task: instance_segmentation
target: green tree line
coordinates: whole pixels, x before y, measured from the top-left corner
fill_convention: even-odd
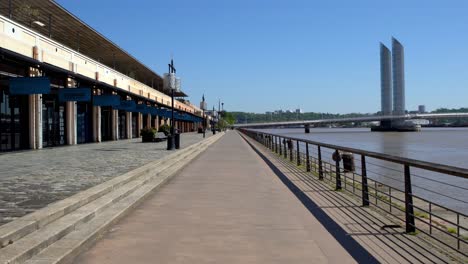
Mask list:
[[[289,113],[285,112],[281,113],[253,113],[237,111],[229,112],[230,120],[237,124],[253,123],[274,122],[305,120],[331,119],[342,118],[360,117],[367,116],[379,115],[379,112],[375,113],[350,113],[346,114],[326,113],[315,112],[297,113]],[[468,108],[449,109],[447,108],[438,108],[430,113],[459,113],[463,112],[468,113]],[[439,123],[468,124],[468,118],[460,118],[458,119],[439,119],[438,122]]]

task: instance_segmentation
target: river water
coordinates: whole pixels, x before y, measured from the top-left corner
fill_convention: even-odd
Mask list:
[[[468,128],[423,128],[421,132],[372,132],[367,128],[311,128],[310,134],[305,134],[303,128],[298,129],[262,129],[261,131],[287,136],[307,139],[320,142],[349,147],[431,162],[459,167],[468,169]],[[434,173],[426,171],[411,170],[421,177],[413,176],[413,192],[421,197],[435,201],[440,204],[466,214],[468,213],[468,180],[453,176]],[[403,188],[403,175],[399,172],[374,166],[374,173],[368,176],[389,185],[401,189]],[[393,164],[384,164],[393,168],[402,171],[401,166]]]

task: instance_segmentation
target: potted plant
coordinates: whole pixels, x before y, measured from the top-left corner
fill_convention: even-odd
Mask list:
[[[157,132],[155,128],[144,128],[141,130],[142,142],[153,142],[155,136]]]
[[[166,124],[164,124],[160,126],[158,130],[158,132],[163,132],[167,137],[170,133],[170,126]]]

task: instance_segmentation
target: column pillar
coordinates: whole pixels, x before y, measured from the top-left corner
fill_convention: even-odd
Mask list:
[[[43,134],[42,127],[42,94],[36,94],[35,97],[35,104],[36,108],[35,119],[35,133],[36,139],[35,141],[36,149],[42,149],[43,145],[43,137],[42,132]]]
[[[93,136],[94,142],[101,142],[101,107],[99,106],[93,106],[93,112],[92,110],[93,116]]]
[[[42,94],[32,94],[34,95],[29,95],[28,99],[29,105],[29,147],[32,149],[42,149],[42,132],[43,134],[42,127]],[[42,72],[38,69],[34,68],[29,68],[29,77],[35,77],[42,76]],[[35,52],[32,56],[38,56]]]
[[[36,127],[36,95],[33,94],[28,96],[29,114],[29,148],[32,149],[36,149],[36,133],[35,135],[36,130],[35,125]]]
[[[68,101],[70,102],[65,102],[65,110],[66,124],[65,122],[66,128],[66,141],[67,145],[73,145],[77,144],[77,106],[75,101]],[[66,78],[66,87],[63,89],[71,89],[76,87],[76,81],[70,78]]]
[[[74,106],[74,102],[68,101],[66,102],[65,103],[65,111],[66,123],[65,121],[66,129],[66,144],[68,145],[72,145],[74,144],[73,135],[74,125],[73,118]],[[67,88],[62,88],[65,89],[69,89]]]
[[[114,110],[113,108],[112,113],[112,118],[111,116],[112,122],[112,139],[114,140],[118,140],[119,136],[119,133],[118,128],[119,128],[118,123],[118,110]]]
[[[152,126],[151,122],[152,116],[152,115],[148,113],[147,115],[146,126],[147,128],[151,128]]]
[[[155,120],[155,126],[154,126],[156,130],[159,130],[159,124],[160,120],[158,115],[156,115]]]
[[[141,129],[143,129],[143,114],[139,112],[138,113],[138,122],[137,137],[140,137]]]
[[[132,137],[132,113],[130,112],[126,112],[126,121],[127,125],[126,123],[127,135],[127,139],[131,139]]]

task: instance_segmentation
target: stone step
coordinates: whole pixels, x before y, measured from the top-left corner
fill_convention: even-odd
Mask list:
[[[13,221],[4,225],[0,226],[0,247],[5,247],[23,237],[59,218],[96,199],[110,192],[150,171],[156,166],[161,165],[171,160],[179,155],[179,153],[175,152],[163,158],[147,164],[141,167],[114,178],[110,180],[81,192],[63,200],[51,204],[44,208]],[[188,151],[197,147],[202,142],[199,142],[183,150]]]

